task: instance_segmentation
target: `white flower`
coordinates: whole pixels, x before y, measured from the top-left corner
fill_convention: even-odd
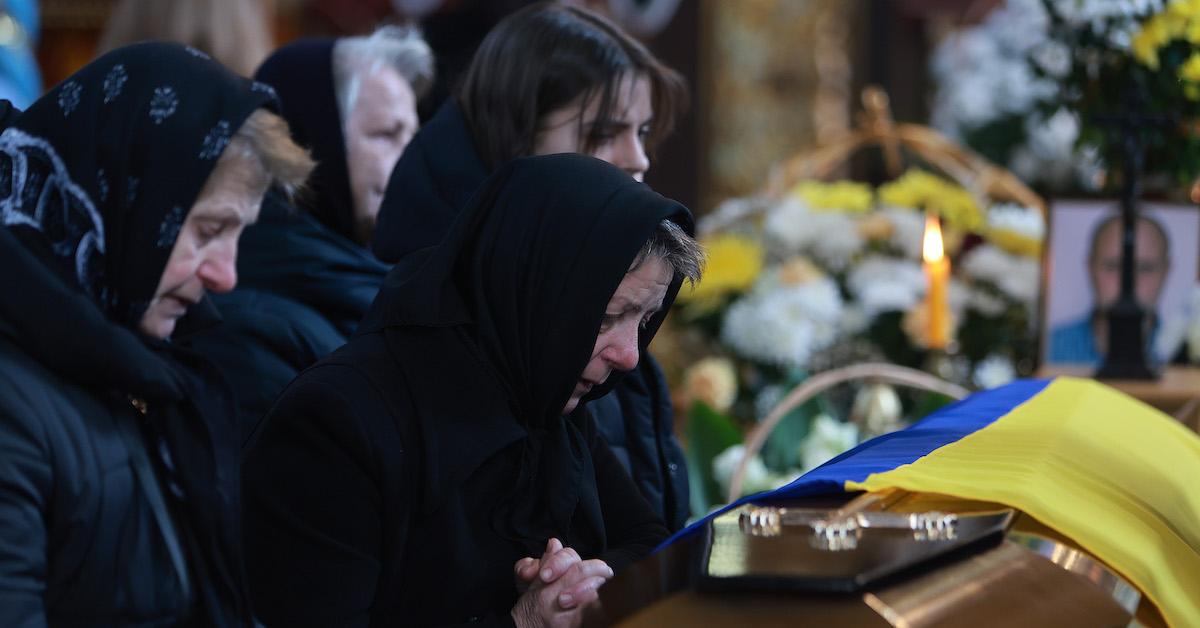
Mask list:
[[[808,255],[835,271],[844,269],[850,261],[863,247],[863,242],[858,233],[853,217],[840,212],[812,212],[801,200],[789,198],[771,211],[764,222],[764,230],[771,239],[782,246],[786,255],[803,254]]]
[[[1016,371],[1010,359],[999,355],[991,355],[977,365],[972,378],[977,387],[984,389],[991,389],[1008,383],[1016,379]]]
[[[891,206],[886,206],[880,210],[888,219],[893,227],[889,243],[896,251],[906,257],[916,260],[921,259],[925,222],[925,218],[923,214],[915,209]]]
[[[993,205],[988,211],[987,218],[988,229],[1010,232],[1030,239],[1040,241],[1044,239],[1046,226],[1041,210],[1037,208],[1023,206],[1011,203]]]
[[[713,459],[712,464],[714,478],[721,488],[724,495],[728,493],[732,480],[733,475],[745,455],[745,445],[738,444],[729,447]],[[771,475],[760,457],[756,455],[749,462],[743,478],[742,489],[743,494],[765,490],[769,482]]]
[[[996,286],[1000,291],[1021,303],[1031,306],[1037,301],[1039,290],[1040,271],[1037,260],[1028,257],[1012,255],[990,244],[983,244],[972,249],[963,260],[963,269],[967,275],[975,279],[989,282]]]
[[[840,331],[843,336],[853,336],[865,331],[870,325],[871,319],[861,305],[856,303],[847,303],[843,309],[842,315],[839,320],[839,325]]]
[[[858,429],[855,424],[840,422],[823,413],[814,418],[808,433],[800,447],[801,461],[806,472],[824,463],[856,445],[858,441]]]
[[[874,255],[865,258],[852,269],[847,278],[847,286],[859,306],[868,318],[872,318],[885,311],[906,311],[918,303],[926,291],[926,278],[921,264],[911,260]]]
[[[1060,42],[1049,40],[1041,43],[1033,49],[1032,54],[1034,61],[1043,72],[1056,79],[1062,79],[1069,73],[1071,61],[1071,53],[1069,48]]]
[[[842,301],[836,284],[828,278],[822,277],[797,286],[780,286],[769,272],[749,294],[732,304],[726,313],[722,329],[722,340],[742,356],[762,362],[804,369],[813,352],[825,349],[838,339],[838,322],[842,309]]]

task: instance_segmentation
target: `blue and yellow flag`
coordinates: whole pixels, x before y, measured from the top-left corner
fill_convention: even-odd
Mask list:
[[[1200,436],[1149,406],[1092,380],[1060,378],[1053,380],[1026,380],[974,395],[942,409],[909,428],[865,442],[780,489],[742,499],[721,511],[749,502],[761,503],[836,492],[899,489],[1002,504],[1018,509],[1070,539],[1120,573],[1154,603],[1171,626],[1200,626]],[[670,542],[707,521],[713,514],[672,538]]]

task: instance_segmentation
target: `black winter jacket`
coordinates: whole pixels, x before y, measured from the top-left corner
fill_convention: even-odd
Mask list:
[[[241,593],[240,510],[237,458],[238,443],[229,396],[219,388],[205,387],[166,353],[183,354],[168,346],[153,347],[128,330],[111,323],[84,295],[66,286],[7,232],[0,228],[0,263],[5,273],[0,285],[0,627],[229,625],[249,622],[248,609],[235,610]],[[210,491],[182,491],[164,458],[181,464],[200,460],[217,475],[200,477]],[[199,436],[193,441],[166,438],[157,426],[166,420]],[[224,413],[179,412],[196,396],[203,396],[205,406],[222,408]],[[146,417],[136,409],[130,398],[145,402]]]
[[[326,227],[309,213],[295,208],[274,191],[265,198],[258,222],[245,230],[239,243],[238,286],[233,292],[213,296],[224,323],[196,335],[189,341],[192,347],[220,367],[234,388],[243,434],[247,434],[268,410],[283,389],[300,372],[345,343],[375,297],[388,268],[373,257],[368,250]]]
[[[451,100],[418,132],[401,157],[392,174],[380,212],[372,246],[378,258],[392,264],[439,243],[458,214],[489,174],[479,156],[459,107]],[[681,530],[689,515],[689,488],[684,455],[675,436],[673,411],[664,375],[652,355],[645,354],[638,368],[624,377],[611,394],[589,403],[600,433],[629,472],[644,497],[672,531]]]
[[[256,610],[269,626],[440,626],[460,624],[512,626],[509,611],[518,596],[511,570],[524,551],[497,533],[491,513],[497,498],[508,494],[526,431],[520,425],[458,410],[506,403],[503,390],[488,378],[472,379],[459,398],[445,397],[441,409],[445,418],[436,437],[421,432],[410,390],[460,380],[462,363],[476,358],[470,352],[447,354],[448,342],[427,342],[429,351],[413,352],[411,344],[395,347],[383,331],[360,335],[304,373],[289,386],[249,442],[245,466],[247,563]],[[641,498],[587,416],[580,412],[579,425],[589,446],[604,515],[606,540],[594,555],[579,547],[584,558],[601,558],[618,571],[665,539],[665,528]],[[422,355],[427,363],[419,374],[407,372],[395,355]],[[578,515],[559,538],[576,548],[573,535],[586,518]],[[436,460],[442,475],[423,472]],[[438,330],[431,335],[453,336],[454,330]],[[427,447],[432,440],[445,448]]]

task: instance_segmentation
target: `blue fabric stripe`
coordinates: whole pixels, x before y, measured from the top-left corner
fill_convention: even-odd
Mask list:
[[[960,401],[944,407],[906,429],[886,434],[865,442],[810,471],[784,487],[742,498],[695,522],[666,540],[658,550],[690,534],[716,516],[745,503],[792,499],[809,496],[844,492],[845,481],[863,482],[870,474],[885,472],[913,462],[939,448],[987,426],[1042,391],[1052,380],[1046,379],[1018,381],[993,389],[976,393]]]

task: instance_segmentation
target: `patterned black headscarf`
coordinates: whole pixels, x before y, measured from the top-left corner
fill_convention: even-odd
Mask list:
[[[61,262],[58,269],[69,282],[80,287],[115,323],[135,328],[154,294],[182,224],[231,137],[256,108],[278,109],[272,88],[237,76],[194,48],[168,43],[142,43],[115,50],[92,62],[36,102],[0,135],[0,221],[29,246]]]

